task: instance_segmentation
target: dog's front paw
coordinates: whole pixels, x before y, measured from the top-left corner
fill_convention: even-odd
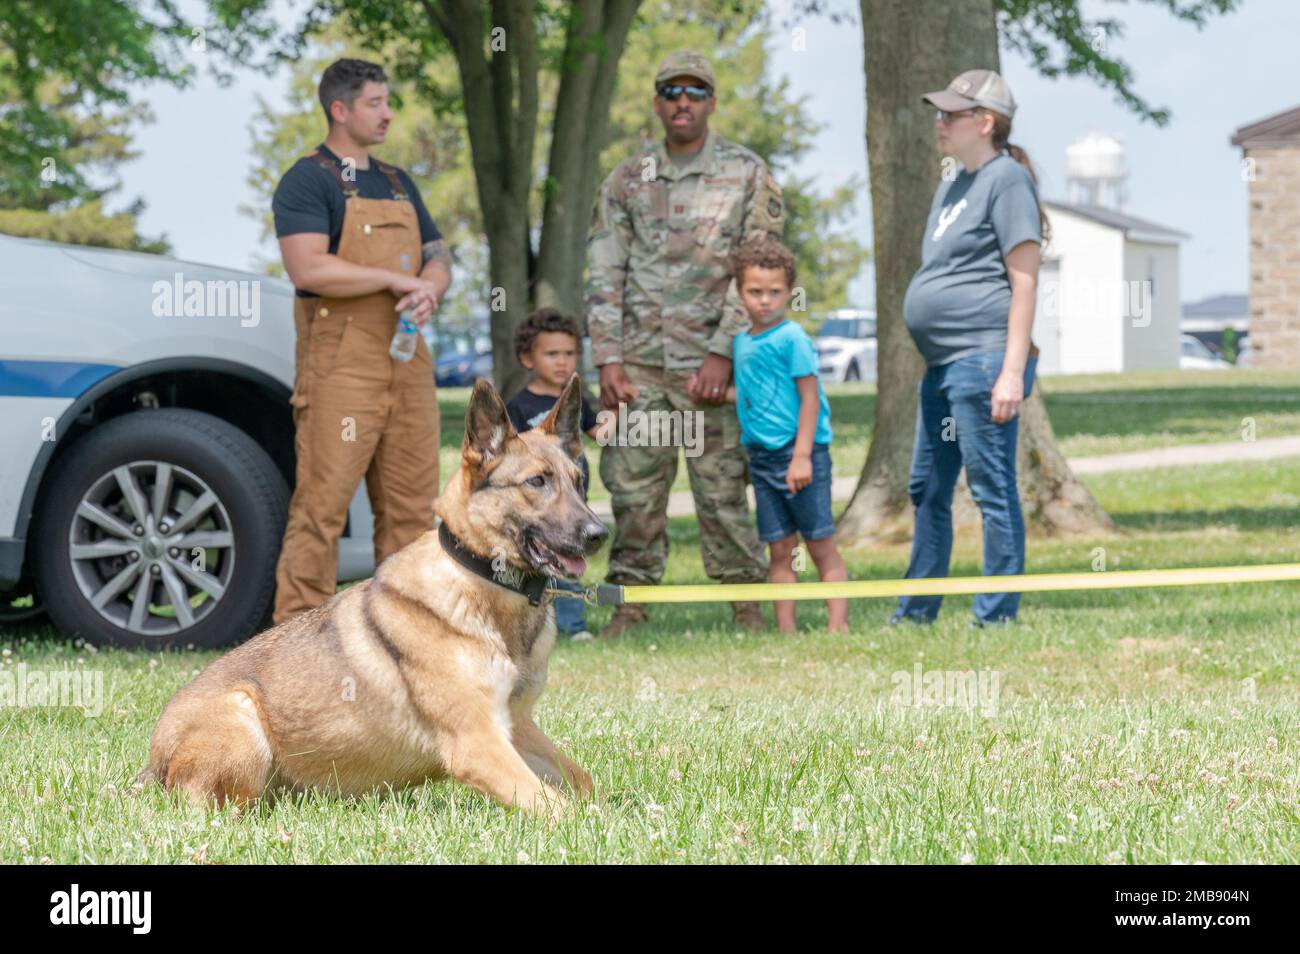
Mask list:
[[[571,769],[568,780],[574,795],[579,799],[588,800],[595,796],[595,790],[594,781],[588,773],[575,765]]]
[[[569,805],[569,798],[558,789],[549,785],[545,785],[542,790],[538,792],[529,808],[531,812],[547,819],[553,823],[558,822],[565,814]]]

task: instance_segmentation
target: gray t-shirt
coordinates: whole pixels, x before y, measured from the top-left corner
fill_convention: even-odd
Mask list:
[[[963,167],[954,181],[941,183],[934,197],[922,245],[922,264],[909,284],[903,306],[905,324],[929,366],[941,365],[972,354],[1006,349],[1011,291],[1004,260],[1007,253],[1024,241],[1042,242],[1037,194],[1027,169],[1002,152],[970,174]]]

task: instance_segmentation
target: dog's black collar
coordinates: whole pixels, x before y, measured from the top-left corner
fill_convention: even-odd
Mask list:
[[[534,607],[540,604],[550,578],[545,575],[529,574],[511,567],[499,572],[494,569],[491,561],[470,551],[448,528],[444,521],[439,526],[439,539],[443,549],[461,565],[483,579],[525,596]]]

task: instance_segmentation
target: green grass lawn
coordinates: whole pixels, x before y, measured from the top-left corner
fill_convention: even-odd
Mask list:
[[[1060,446],[1068,458],[1145,450],[1176,445],[1241,440],[1246,420],[1251,420],[1256,439],[1300,435],[1300,375],[1293,371],[1232,370],[1224,371],[1166,371],[1046,377],[1037,385],[1042,391]],[[835,476],[855,476],[862,471],[870,444],[875,411],[875,392],[873,384],[839,384],[826,387],[835,437],[832,449]],[[458,464],[468,389],[445,389],[439,393],[442,405],[441,466],[449,474]],[[681,460],[673,491],[689,491],[685,462]],[[593,481],[592,500],[607,500],[609,494],[597,476]],[[600,452],[594,441],[588,440],[588,454],[594,470]]]
[[[886,601],[854,602],[849,636],[827,636],[821,606],[803,603],[797,635],[734,633],[725,606],[655,607],[651,627],[617,642],[562,643],[552,656],[550,685],[538,708],[539,723],[594,775],[604,799],[575,809],[555,826],[507,811],[457,784],[440,784],[351,803],[314,795],[239,815],[181,806],[157,788],[131,792],[154,721],[168,697],[214,655],[95,651],[40,628],[0,636],[4,668],[100,670],[108,698],[98,719],[74,709],[7,709],[0,718],[0,862],[775,862],[1300,862],[1300,583],[1028,595],[1015,627],[970,629],[970,598],[951,598],[935,627],[888,627]],[[1130,569],[1300,560],[1300,459],[1104,475],[1087,481],[1120,529],[1109,538],[1029,541],[1029,572],[1089,571],[1101,546],[1109,568]],[[1137,413],[1082,409],[1116,393],[1114,384],[1060,381],[1056,391],[1073,396],[1051,410],[1066,441],[1108,443],[1107,420],[1122,430]],[[1165,401],[1144,441],[1165,430],[1213,441],[1240,405],[1221,394],[1199,411],[1196,397]],[[969,705],[907,705],[897,687],[918,671],[923,679],[971,672],[998,686]],[[669,582],[702,582],[697,533],[690,519],[672,520]],[[899,577],[907,562],[905,546],[847,553],[853,579]],[[1299,409],[1262,376],[1244,387],[1260,420],[1268,406],[1295,431]],[[979,573],[979,539],[959,538],[953,574]],[[1184,392],[1142,379],[1134,393],[1176,396]],[[588,577],[600,578],[603,555]]]

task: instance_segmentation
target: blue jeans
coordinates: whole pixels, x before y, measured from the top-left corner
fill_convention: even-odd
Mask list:
[[[571,636],[586,629],[585,614],[585,604],[583,600],[557,596],[554,600],[557,630],[559,634]],[[585,589],[580,582],[560,579],[554,579],[549,583],[549,588],[581,593]]]
[[[757,446],[746,446],[751,479],[754,488],[759,539],[770,544],[787,538],[797,532],[808,542],[824,539],[834,534],[835,527],[831,503],[832,466],[828,444],[814,444],[811,453],[813,475],[812,482],[796,494],[792,494],[786,484],[786,475],[792,459],[795,440],[775,450]]]
[[[1000,425],[991,420],[991,391],[1003,365],[1003,351],[976,354],[928,369],[920,383],[916,438],[908,492],[916,508],[915,526],[907,578],[939,578],[948,576],[952,544],[951,507],[956,481],[964,464],[971,494],[981,511],[983,524],[983,575],[1020,575],[1025,569],[1025,533],[1016,479],[1016,455],[1019,415]],[[973,613],[980,623],[1011,621],[1017,616],[1020,593],[976,594]],[[938,615],[942,596],[901,597],[892,620],[907,618],[929,623]],[[1024,373],[1024,398],[1030,397],[1038,359],[1029,356]]]

